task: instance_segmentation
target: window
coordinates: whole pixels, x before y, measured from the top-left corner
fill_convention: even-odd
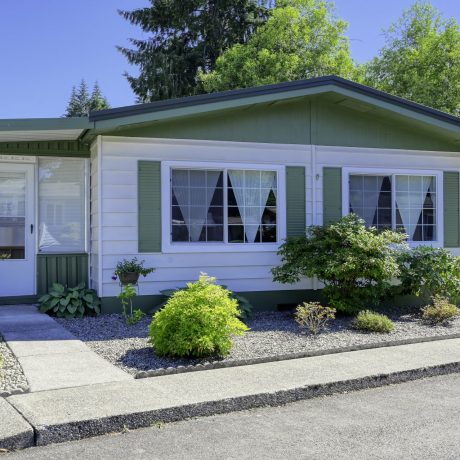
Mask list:
[[[258,243],[277,243],[277,171],[272,171],[241,169],[175,169],[171,169],[171,242],[203,243],[210,242],[251,244]]]
[[[433,175],[384,174],[380,175],[358,174],[349,174],[349,202],[348,211],[356,214],[363,218],[368,226],[374,226],[380,229],[389,228],[401,230],[407,234],[410,242],[437,241],[437,217],[436,213],[437,193],[436,189],[437,177]]]
[[[39,159],[38,201],[39,213],[38,219],[39,225],[38,245],[41,252],[81,252],[85,250],[85,187],[85,159]]]

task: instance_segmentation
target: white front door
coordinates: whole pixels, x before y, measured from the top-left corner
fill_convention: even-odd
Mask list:
[[[34,164],[0,163],[0,297],[31,295],[35,295],[35,245],[34,226],[35,222],[34,209]]]

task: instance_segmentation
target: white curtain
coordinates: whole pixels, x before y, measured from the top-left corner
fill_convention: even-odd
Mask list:
[[[207,215],[219,177],[220,171],[181,170],[180,170],[174,170],[172,186],[173,190],[189,232],[190,241],[195,242],[199,241],[200,236],[206,221]]]
[[[350,193],[350,203],[352,208],[355,213],[364,219],[367,226],[372,226],[374,219],[378,206],[379,198],[384,176],[376,176],[377,182],[377,187],[375,192],[369,192],[362,190],[362,194]]]
[[[423,205],[429,188],[433,179],[431,176],[396,176],[396,201],[405,230],[409,237],[412,241],[423,209]],[[404,184],[407,180],[408,184]],[[404,191],[400,191],[404,188]]]
[[[265,207],[270,191],[274,186],[276,178],[275,171],[228,170],[228,172],[241,217],[243,222],[245,233],[248,243],[254,243],[257,235]]]

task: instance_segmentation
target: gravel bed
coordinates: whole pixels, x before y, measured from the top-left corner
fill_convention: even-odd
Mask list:
[[[16,393],[28,391],[28,383],[21,367],[14,355],[0,336],[0,356],[2,357],[3,365],[0,365],[0,396],[7,396]]]
[[[315,337],[308,335],[299,328],[291,313],[283,312],[265,312],[254,314],[248,325],[252,330],[243,336],[234,338],[234,346],[230,354],[223,359],[214,357],[199,360],[162,358],[156,355],[148,341],[148,327],[151,320],[147,316],[134,326],[127,326],[122,315],[115,314],[71,320],[56,319],[65,327],[97,353],[112,363],[133,375],[140,371],[197,364],[217,360],[240,360],[254,358],[262,358],[293,353],[317,351],[360,345],[369,345],[400,340],[456,334],[460,334],[460,318],[455,319],[449,326],[433,326],[424,324],[416,314],[390,315],[395,324],[395,330],[389,334],[363,333],[351,329],[351,317],[338,318],[330,323],[329,328]]]

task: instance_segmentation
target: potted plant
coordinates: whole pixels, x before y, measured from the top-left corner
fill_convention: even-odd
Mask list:
[[[150,273],[154,271],[154,268],[145,268],[144,265],[145,260],[139,261],[136,257],[131,260],[124,259],[117,263],[113,278],[114,280],[119,279],[122,285],[137,284],[138,280],[141,275],[145,277]]]

